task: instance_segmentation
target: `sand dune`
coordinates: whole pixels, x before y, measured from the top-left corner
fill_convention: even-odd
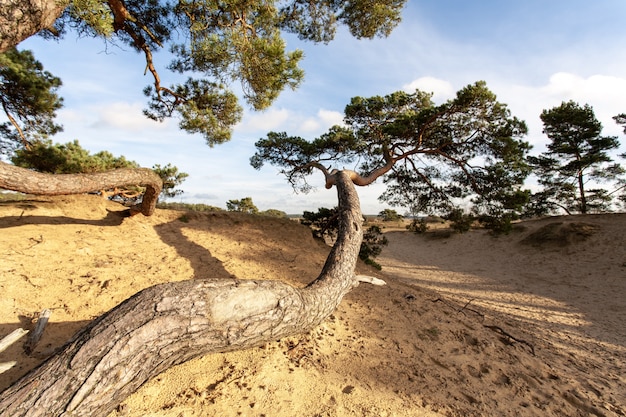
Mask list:
[[[626,416],[626,214],[553,218],[524,223],[508,236],[493,238],[483,231],[441,238],[390,228],[384,229],[390,243],[378,260],[384,267],[381,273],[361,264],[360,271],[387,280],[385,287],[362,284],[346,297],[335,314],[312,332],[245,351],[198,358],[162,373],[125,401],[111,416],[233,416]],[[19,327],[30,326],[32,317],[46,307],[53,313],[41,343],[29,357],[18,342],[0,354],[0,362],[17,361],[18,365],[0,375],[1,390],[39,363],[89,321],[141,289],[160,282],[210,276],[282,280],[300,286],[317,277],[329,248],[313,240],[308,229],[292,221],[224,213],[183,215],[174,211],[160,210],[152,217],[120,217],[121,206],[90,195],[0,203],[0,337]]]

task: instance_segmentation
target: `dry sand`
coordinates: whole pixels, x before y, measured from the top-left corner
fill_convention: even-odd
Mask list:
[[[521,224],[511,235],[495,238],[480,230],[445,238],[436,233],[418,236],[399,229],[385,228],[390,243],[377,260],[383,265],[382,273],[360,264],[359,271],[385,279],[389,285],[380,287],[362,284],[346,297],[335,314],[312,332],[246,351],[202,357],[170,369],[147,383],[110,416],[279,416],[626,416],[626,214],[544,219]],[[282,280],[300,286],[316,278],[329,248],[313,240],[308,229],[293,221],[225,213],[190,214],[159,209],[153,217],[120,217],[123,207],[93,196],[75,196],[0,203],[0,338],[19,327],[31,326],[32,318],[47,307],[53,312],[42,341],[29,357],[24,353],[21,340],[0,354],[0,362],[17,361],[18,365],[0,375],[0,391],[37,365],[89,321],[141,289],[156,283],[200,277],[228,277]],[[535,244],[521,243],[539,230]]]

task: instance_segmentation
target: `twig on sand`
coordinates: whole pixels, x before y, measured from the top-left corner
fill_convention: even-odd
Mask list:
[[[470,299],[463,307],[459,309],[459,308],[451,303],[445,300],[440,297],[436,298],[438,299],[432,300],[430,301],[434,303],[437,302],[441,302],[446,305],[453,309],[458,313],[462,313],[465,315],[464,309],[465,310],[470,311],[481,317],[481,319],[484,319],[484,314],[474,309],[470,308],[468,308],[469,304],[475,299]]]
[[[531,352],[534,357],[535,355],[535,350],[533,345],[525,340],[517,338],[504,330],[500,327],[496,325],[488,325],[484,324],[483,326],[504,336],[516,342],[524,344],[529,347]],[[468,307],[474,299],[470,299],[463,307],[459,309],[451,303],[445,300],[440,297],[439,296],[436,300],[430,300],[434,303],[437,302],[441,302],[457,311],[464,314],[464,310],[471,311],[478,315],[484,320],[484,315],[476,310],[469,308]]]
[[[44,309],[40,314],[36,324],[35,328],[24,345],[24,350],[27,355],[31,354],[36,346],[39,342],[43,334],[43,332],[51,314],[51,311],[48,309]]]
[[[530,349],[533,356],[535,356],[535,351],[534,346],[530,343],[522,339],[520,339],[510,334],[504,330],[500,327],[495,325],[485,325],[483,326],[487,328],[503,335],[517,342],[527,345]]]

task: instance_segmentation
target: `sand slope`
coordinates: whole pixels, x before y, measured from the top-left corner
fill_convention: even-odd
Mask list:
[[[335,314],[311,333],[278,341],[247,351],[198,358],[161,374],[124,402],[112,416],[584,416],[626,416],[626,214],[535,220],[509,236],[494,238],[482,231],[442,238],[414,235],[400,230],[386,229],[390,243],[379,259],[384,268],[381,274],[361,265],[361,272],[381,277],[389,283],[385,288],[362,284],[346,297]],[[45,307],[53,310],[44,338],[31,356],[25,356],[20,342],[0,354],[0,362],[16,360],[19,365],[0,375],[0,390],[7,387],[66,341],[78,328],[142,288],[161,282],[211,276],[282,280],[300,286],[316,278],[329,249],[313,240],[308,229],[292,221],[223,213],[186,215],[161,209],[152,217],[120,217],[121,206],[88,195],[0,203],[0,338],[20,326],[30,325],[30,319]],[[537,231],[542,231],[541,246],[519,243]]]

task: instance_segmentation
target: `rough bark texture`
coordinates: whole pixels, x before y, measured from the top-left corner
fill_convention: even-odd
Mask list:
[[[70,0],[0,0],[0,53],[4,52],[29,37],[44,29],[52,26],[55,21],[69,4]]]
[[[106,172],[86,174],[50,174],[40,173],[11,165],[0,161],[0,188],[37,195],[57,195],[80,194],[98,190],[107,189],[129,185],[138,185],[146,187],[141,206],[138,210],[146,216],[153,214],[157,200],[162,188],[162,180],[154,171],[145,168],[129,169],[120,169]]]
[[[317,325],[334,311],[346,293],[356,286],[355,269],[362,237],[362,218],[356,191],[347,173],[337,172],[335,180],[339,196],[340,218],[339,237],[331,251],[319,277],[305,288],[299,289],[274,281],[206,279],[163,284],[143,290],[97,319],[80,332],[53,357],[27,375],[0,395],[0,416],[105,416],[146,381],[172,366],[205,354],[231,351],[257,346],[286,336],[305,332]]]

